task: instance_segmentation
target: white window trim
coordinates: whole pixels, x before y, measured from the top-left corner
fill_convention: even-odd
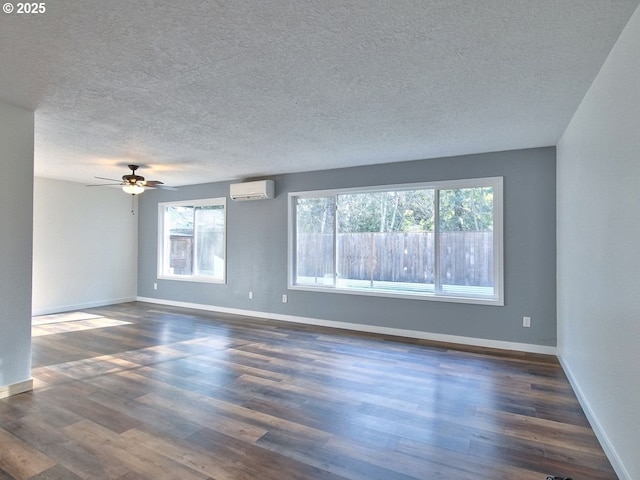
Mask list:
[[[227,276],[227,214],[226,197],[218,197],[216,198],[164,202],[158,203],[158,232],[157,265],[157,279],[187,282],[209,283],[216,284],[226,284]],[[202,275],[175,275],[165,274],[163,271],[164,262],[168,262],[168,251],[165,247],[164,242],[164,212],[167,206],[224,206],[224,227],[225,225],[223,247],[224,255],[223,278],[218,279]]]
[[[504,306],[504,252],[503,177],[482,177],[465,179],[405,184],[398,184],[310,191],[292,192],[288,193],[288,230],[287,255],[288,289],[295,290],[353,295],[425,300],[446,302],[500,306]],[[493,240],[494,297],[481,297],[458,295],[440,292],[432,293],[396,293],[350,288],[344,288],[337,286],[312,286],[295,284],[296,248],[296,231],[295,204],[296,198],[311,198],[343,194],[400,190],[409,190],[421,188],[442,190],[447,189],[472,188],[478,187],[494,187],[493,203],[494,209]],[[439,268],[438,261],[435,268]]]

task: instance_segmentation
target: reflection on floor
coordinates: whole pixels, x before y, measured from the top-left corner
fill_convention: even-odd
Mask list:
[[[103,316],[84,312],[69,312],[52,315],[48,315],[32,318],[32,337],[36,337],[61,333],[72,332],[131,324],[128,322],[107,318]]]

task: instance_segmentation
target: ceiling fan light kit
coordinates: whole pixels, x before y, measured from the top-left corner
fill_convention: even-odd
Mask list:
[[[122,186],[123,191],[128,194],[135,195],[143,193],[145,189],[144,186],[137,184],[127,184]]]

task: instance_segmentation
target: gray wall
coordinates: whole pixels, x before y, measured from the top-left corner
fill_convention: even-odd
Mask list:
[[[630,20],[558,144],[558,347],[560,359],[620,479],[640,479],[640,414],[640,260],[640,78],[640,9]]]
[[[32,227],[33,162],[34,140],[34,112],[11,106],[0,101],[0,160],[3,170],[0,180],[0,251],[1,258],[0,279],[0,387],[12,385],[30,380],[31,352],[31,319]]]
[[[145,192],[140,199],[138,296],[178,302],[184,302],[349,323],[493,340],[549,346],[556,345],[555,220],[555,148],[534,149],[303,173],[276,176],[276,199],[268,201],[238,202],[228,201],[228,281],[226,285],[212,285],[156,279],[157,239],[157,203],[163,201],[228,196],[228,182],[184,187],[176,191]],[[505,258],[505,306],[501,307],[301,291],[287,289],[287,192],[479,177],[504,176]],[[532,328],[522,328],[522,316],[532,317]],[[289,302],[283,305],[281,298],[286,292]],[[247,297],[250,289],[254,295],[253,301]],[[158,290],[153,290],[153,282],[158,282]]]

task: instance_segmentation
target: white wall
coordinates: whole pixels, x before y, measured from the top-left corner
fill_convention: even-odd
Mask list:
[[[640,56],[640,9],[629,22],[557,146],[557,214],[558,344],[559,356],[620,478],[640,479],[640,295]]]
[[[2,169],[0,180],[0,360],[0,397],[30,388],[31,384],[31,262],[34,120],[33,112],[12,106],[0,101],[0,162]]]
[[[33,262],[33,314],[37,315],[102,305],[135,299],[137,280],[137,215],[131,215],[132,197],[116,188],[104,187],[87,187],[81,184],[36,177],[34,185]]]

